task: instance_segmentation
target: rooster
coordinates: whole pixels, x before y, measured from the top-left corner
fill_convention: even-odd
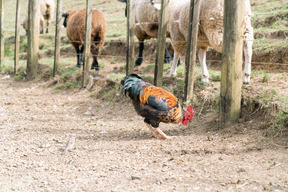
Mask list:
[[[173,137],[168,136],[158,128],[160,122],[177,124],[181,122],[184,126],[192,119],[194,112],[192,105],[187,107],[187,112],[184,111],[180,105],[178,99],[172,94],[168,92],[161,88],[157,87],[145,82],[141,77],[136,74],[132,74],[126,77],[120,82],[123,86],[122,91],[126,96],[127,92],[132,101],[133,105],[137,113],[144,118],[145,123],[152,133],[152,137],[158,138],[169,139]],[[159,134],[154,131],[156,130]]]

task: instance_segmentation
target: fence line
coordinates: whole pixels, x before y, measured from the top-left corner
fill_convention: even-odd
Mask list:
[[[247,39],[246,41],[246,39],[243,41],[263,42],[261,41],[265,40],[263,41],[269,41],[267,42],[272,41],[278,42],[282,39]],[[60,41],[63,43],[82,43],[80,42],[84,43],[81,41],[70,41],[69,39],[65,39]],[[155,42],[157,43],[158,41],[155,37],[154,39],[150,39],[143,41],[138,41],[134,43],[147,42]],[[126,41],[118,40],[112,40],[109,42],[118,43],[126,43]],[[172,41],[171,39],[167,42],[176,43],[187,43],[187,41]],[[203,43],[209,43],[214,42],[212,41],[204,40],[199,40],[196,42]],[[102,41],[90,41],[94,43],[99,43],[104,42]],[[218,41],[214,41],[215,42],[220,42]],[[107,43],[107,41],[104,41],[105,42]],[[209,47],[211,47],[210,45]]]
[[[276,65],[287,66],[288,64],[288,63],[282,63],[264,62],[251,62],[252,64],[263,65]],[[103,10],[107,9],[105,10],[116,8],[123,8],[127,6],[125,4],[121,4],[121,5],[105,7],[100,6],[98,7],[95,6],[96,9]],[[248,41],[260,42],[264,40],[269,42],[274,41],[279,41],[279,39],[252,39],[254,40],[249,39]],[[279,13],[280,12],[276,13],[257,13],[253,15],[253,17],[257,16],[270,15],[274,15]],[[135,27],[137,25],[154,24],[158,24],[158,22],[141,22],[139,23],[135,23]],[[65,40],[61,40],[62,43],[69,43],[73,42],[82,43],[79,41],[73,41]],[[4,33],[6,30],[7,32],[14,31],[16,30],[12,28],[8,28],[4,29]],[[157,42],[157,39],[153,39],[155,40],[146,40],[142,42],[145,42],[147,43],[152,42]],[[117,40],[113,40],[107,43],[114,42],[125,43],[125,41]],[[118,27],[117,24],[111,24],[113,25],[106,24],[108,25],[110,29],[111,27],[116,28]],[[207,60],[207,62],[222,62],[219,60]],[[111,57],[108,55],[98,55],[98,57]],[[186,41],[174,41],[171,43],[176,43],[181,42],[186,43]],[[209,41],[202,40],[198,40],[198,42],[205,42],[209,43]],[[61,54],[61,53],[59,54],[63,56],[67,55],[67,53]],[[101,43],[98,41],[93,41],[93,43]],[[75,26],[75,28],[84,27],[82,26]],[[215,19],[214,21],[216,22],[220,20]],[[174,22],[180,22],[182,21],[178,20]],[[71,55],[75,55],[75,53],[71,53]],[[136,6],[141,5],[139,4],[135,4]],[[124,56],[116,56],[119,57],[123,57],[124,59]],[[150,4],[150,2],[148,3],[144,3],[146,4]],[[109,15],[109,13],[106,13],[106,15]],[[123,12],[124,14],[124,9]],[[50,34],[46,35],[47,36]],[[110,56],[113,57],[115,56]]]

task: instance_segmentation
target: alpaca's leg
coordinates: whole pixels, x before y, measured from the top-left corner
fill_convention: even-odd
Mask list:
[[[198,51],[198,56],[202,71],[202,76],[201,81],[204,82],[209,82],[209,75],[206,63],[206,59],[207,47],[202,48],[202,46]]]
[[[177,74],[177,63],[179,59],[180,55],[180,53],[175,51],[174,52],[174,57],[172,65],[170,70],[169,77],[174,76],[178,75]]]

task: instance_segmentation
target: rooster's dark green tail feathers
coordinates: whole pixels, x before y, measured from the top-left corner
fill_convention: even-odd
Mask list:
[[[127,92],[128,92],[130,97],[133,99],[138,95],[140,90],[141,90],[142,86],[141,87],[139,83],[136,82],[144,82],[143,79],[136,74],[132,74],[130,75],[125,77],[124,80],[121,81],[121,83],[123,86],[122,90],[122,94],[124,93],[126,97]]]

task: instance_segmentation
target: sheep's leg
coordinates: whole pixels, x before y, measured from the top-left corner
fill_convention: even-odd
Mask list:
[[[244,43],[244,49],[245,65],[243,73],[243,83],[247,83],[246,84],[250,83],[251,68],[252,52],[253,38],[253,28],[251,27],[252,29],[249,30],[249,34],[248,34]],[[251,33],[252,35],[250,35]]]
[[[49,31],[48,29],[50,25],[50,18],[49,18],[46,23],[46,33],[50,32]]]
[[[80,60],[79,61],[81,62],[79,62],[81,66],[83,64],[84,50],[84,45],[82,45],[80,51]]]
[[[97,60],[97,57],[99,53],[99,48],[97,48],[93,45],[92,44],[91,49],[93,60],[93,62],[91,66],[91,69],[96,69],[94,70],[99,71],[99,64]]]
[[[81,65],[81,52],[79,48],[79,46],[75,46],[77,57],[77,62],[76,67],[79,67],[80,69]]]
[[[165,54],[164,59],[164,63],[170,63],[170,57],[171,57],[169,53],[167,48],[165,46]]]
[[[201,48],[198,51],[198,56],[202,71],[202,75],[201,80],[203,82],[209,82],[209,75],[206,63],[206,59],[207,47],[203,48],[205,49]]]
[[[139,52],[137,60],[135,61],[135,65],[138,66],[140,66],[142,64],[143,60],[143,55],[144,45],[144,41],[139,41]]]
[[[40,18],[40,34],[43,34],[44,30],[44,20],[42,15]]]
[[[170,70],[169,77],[174,76],[178,75],[177,74],[177,63],[179,59],[180,55],[180,53],[175,51],[174,52],[174,57],[172,65]]]

